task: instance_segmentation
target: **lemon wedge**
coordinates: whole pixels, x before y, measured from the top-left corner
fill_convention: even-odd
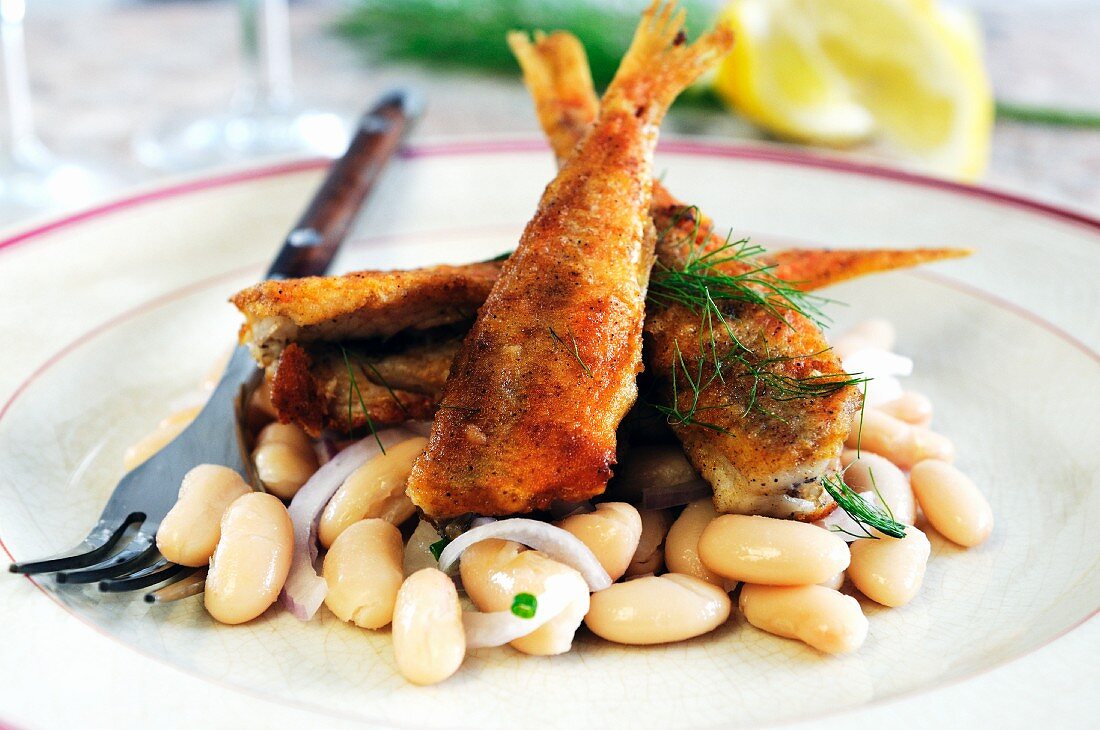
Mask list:
[[[723,12],[723,18],[733,27],[737,41],[715,77],[715,91],[743,115],[778,136],[818,144],[845,146],[868,140],[881,141],[895,153],[933,173],[966,179],[978,177],[987,163],[993,117],[992,93],[982,62],[980,35],[972,17],[932,0],[733,0]]]

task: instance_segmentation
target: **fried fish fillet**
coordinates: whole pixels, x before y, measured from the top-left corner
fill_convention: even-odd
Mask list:
[[[435,411],[448,373],[461,341],[460,335],[412,346],[391,353],[379,354],[376,343],[353,342],[339,343],[314,342],[306,344],[290,343],[282,350],[271,380],[271,401],[282,421],[295,423],[315,438],[324,430],[340,433],[351,433],[369,426],[396,424],[411,420],[429,420]]]
[[[717,510],[815,521],[836,507],[821,482],[836,471],[843,443],[862,398],[814,322],[778,301],[771,306],[718,299],[711,310],[705,301],[693,307],[682,301],[660,300],[647,310],[645,364],[658,400],[691,461],[713,488]],[[793,287],[808,290],[864,274],[968,253],[951,249],[833,252],[788,251],[757,260],[727,255],[721,264],[700,268],[700,255],[727,250],[726,239],[715,235],[710,220],[678,200],[658,181],[654,182],[650,213],[660,237],[655,250],[664,272],[677,272],[694,265],[699,273],[736,277],[755,270],[797,283]],[[513,48],[534,101],[537,115],[559,160],[568,157],[594,117],[595,99],[583,46],[570,34],[558,32],[538,37],[532,46]]]
[[[615,462],[617,426],[637,396],[636,376],[641,369],[641,337],[646,288],[656,239],[648,214],[652,185],[652,159],[659,123],[676,95],[722,56],[732,43],[731,31],[721,27],[688,46],[682,33],[683,12],[657,2],[646,11],[613,82],[601,102],[597,119],[546,189],[536,211],[483,306],[452,367],[425,451],[418,457],[408,481],[408,495],[429,517],[440,519],[466,514],[507,515],[548,508],[552,500],[579,501],[603,493]],[[524,44],[526,37],[513,33],[510,44]]]
[[[499,274],[500,262],[484,262],[462,266],[440,265],[406,271],[360,271],[336,277],[313,277],[262,282],[239,292],[230,299],[247,319],[240,333],[241,342],[249,345],[257,362],[266,367],[274,362],[287,344],[388,337],[404,331],[423,331],[473,319],[476,310],[486,298]]]

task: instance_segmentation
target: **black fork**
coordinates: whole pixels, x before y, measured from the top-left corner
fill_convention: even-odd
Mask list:
[[[234,352],[217,387],[195,420],[163,449],[122,478],[114,490],[97,523],[84,540],[74,548],[40,560],[12,563],[8,570],[24,574],[54,573],[58,583],[98,583],[100,591],[119,592],[140,589],[163,583],[170,584],[190,576],[195,570],[168,562],[158,552],[155,540],[160,523],[175,502],[183,476],[196,465],[207,463],[229,466],[253,483],[251,463],[239,423],[244,397],[259,383],[261,373],[246,347],[240,345]],[[383,168],[413,124],[421,107],[413,92],[398,89],[383,96],[362,117],[345,154],[335,162],[313,200],[285,240],[265,278],[276,279],[323,274],[333,260],[366,196],[373,188]]]

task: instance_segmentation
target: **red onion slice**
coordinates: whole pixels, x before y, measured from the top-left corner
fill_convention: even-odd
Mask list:
[[[492,612],[465,612],[463,618],[467,649],[495,647],[500,646],[532,633],[562,613],[568,607],[571,592],[570,588],[571,582],[567,576],[559,575],[547,578],[545,591],[536,597],[537,605],[535,615],[530,618],[522,618],[513,614],[511,610]]]
[[[288,509],[293,526],[295,542],[291,568],[281,594],[282,602],[295,617],[304,621],[312,619],[327,594],[327,584],[314,565],[317,555],[317,527],[320,515],[335,492],[354,471],[371,459],[380,454],[379,440],[386,449],[418,435],[403,428],[394,428],[377,432],[377,440],[373,434],[345,448],[317,470],[295,495]]]
[[[569,532],[545,522],[524,518],[510,518],[472,528],[448,544],[440,556],[439,567],[445,572],[454,565],[463,552],[472,545],[487,539],[498,539],[511,540],[543,552],[548,557],[576,569],[584,578],[593,592],[602,590],[610,586],[612,581],[592,552],[585,544]]]

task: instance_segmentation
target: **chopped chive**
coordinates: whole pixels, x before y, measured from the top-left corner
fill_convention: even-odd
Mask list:
[[[516,616],[525,619],[531,619],[536,615],[537,609],[537,598],[533,595],[529,593],[519,593],[514,598],[511,608],[511,612]]]
[[[450,539],[444,537],[429,546],[429,550],[438,563],[442,553],[450,542]]]

